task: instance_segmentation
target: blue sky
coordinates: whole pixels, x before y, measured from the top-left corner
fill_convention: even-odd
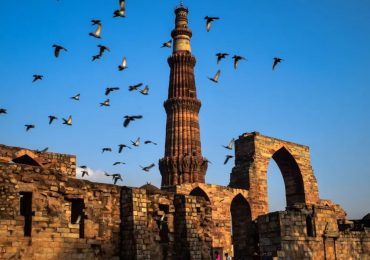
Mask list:
[[[347,210],[349,217],[360,218],[369,211],[370,155],[370,72],[370,1],[326,0],[261,0],[257,1],[227,0],[184,1],[189,8],[190,27],[193,31],[192,50],[197,59],[196,76],[198,95],[202,102],[200,119],[203,155],[213,162],[209,167],[206,178],[207,183],[227,185],[233,162],[223,166],[226,151],[220,146],[245,132],[258,131],[263,134],[310,146],[312,165],[319,184],[320,197],[334,200]],[[50,151],[77,155],[79,165],[85,164],[95,171],[94,180],[109,182],[102,174],[103,170],[123,173],[125,186],[139,186],[148,181],[159,186],[160,176],[157,167],[146,174],[138,166],[156,162],[164,155],[165,113],[162,103],[167,97],[169,74],[167,58],[172,51],[159,47],[168,40],[174,25],[174,8],[178,1],[127,1],[126,19],[112,19],[112,12],[118,8],[118,1],[80,0],[40,0],[22,2],[0,1],[0,21],[3,26],[0,38],[0,107],[8,109],[8,114],[0,116],[0,143],[36,149],[48,147]],[[269,170],[269,188],[271,211],[285,208],[283,180],[273,161]],[[158,146],[143,145],[118,155],[116,151],[118,143],[128,143],[138,137],[158,141]],[[240,63],[238,70],[234,71],[230,57],[216,65],[215,53],[222,51],[244,56],[249,60]],[[95,29],[90,24],[90,19],[101,19],[103,24],[102,40],[94,39],[87,34]],[[140,82],[150,85],[150,95],[145,96],[127,91],[128,86]],[[121,90],[111,94],[111,107],[99,108],[99,103],[105,100],[104,91],[107,86],[118,86]],[[123,116],[129,114],[144,114],[144,119],[133,123],[126,129],[122,127]],[[91,62],[91,56],[98,53],[97,43],[107,45],[111,50],[98,61]],[[205,29],[204,15],[220,17],[208,34]],[[56,42],[69,50],[56,59],[50,46]],[[274,73],[271,69],[272,59],[275,55],[286,59]],[[215,85],[208,80],[218,69],[222,71],[219,84]],[[61,118],[73,115],[74,123],[71,128],[61,124]],[[116,70],[123,56],[127,57],[128,69],[122,72]],[[49,127],[48,114],[56,114],[60,120]],[[33,74],[41,74],[45,76],[41,82],[31,83]],[[26,133],[23,124],[34,123],[36,128]],[[101,154],[102,147],[113,147],[114,153]],[[81,92],[81,100],[77,102],[68,98]],[[111,166],[117,160],[127,162],[126,166]]]

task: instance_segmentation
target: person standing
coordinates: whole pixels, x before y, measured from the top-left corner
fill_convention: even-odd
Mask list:
[[[225,260],[232,260],[231,255],[230,257],[228,253],[225,253]]]
[[[221,257],[218,251],[215,251],[215,260],[221,260]]]

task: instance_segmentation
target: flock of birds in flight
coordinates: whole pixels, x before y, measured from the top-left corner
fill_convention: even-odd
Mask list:
[[[92,26],[96,26],[95,31],[88,34],[90,36],[97,39],[101,39],[102,28],[103,28],[101,20],[94,19],[91,20]],[[138,91],[145,96],[149,94],[149,88],[147,84],[143,89],[143,83],[139,83],[134,85],[129,86],[128,91]],[[113,12],[113,17],[116,18],[118,17],[125,18],[125,0],[119,0],[119,8]],[[131,122],[143,118],[143,115],[125,115],[123,122],[123,127],[128,127]],[[99,51],[98,54],[92,56],[92,61],[100,59],[106,51],[110,52],[110,49],[106,46],[98,44]],[[64,47],[57,44],[53,44],[54,54],[55,58],[60,57],[61,53],[69,51]],[[221,18],[217,17],[213,17],[205,16],[206,24],[206,31],[210,32],[212,22]],[[112,174],[105,172],[105,176],[111,177],[115,185],[118,181],[123,181],[121,174],[117,173]],[[238,55],[232,56],[234,69],[237,69],[239,62],[243,60],[248,61],[245,57]],[[121,64],[118,65],[118,70],[123,71],[128,68],[126,57],[123,57]],[[217,63],[218,64],[230,54],[227,53],[216,53]],[[107,87],[104,94],[108,97],[113,92],[121,89],[118,87]],[[272,71],[276,69],[277,65],[283,61],[283,59],[275,56],[273,59]],[[218,83],[221,72],[219,69],[213,77],[208,77],[208,79],[215,83]],[[34,73],[32,83],[43,80],[44,75]],[[67,118],[62,118],[64,125],[72,126],[72,114]],[[122,144],[118,144],[118,153],[122,153],[125,148],[131,149],[130,145]],[[85,164],[79,167],[82,169],[81,176],[89,175],[88,168]],[[140,166],[143,171],[148,172],[156,165],[152,163],[147,166]],[[59,118],[54,115],[48,115],[48,124],[50,125]],[[223,145],[224,148],[228,150],[232,150],[234,145],[235,139],[233,138],[228,145]],[[161,48],[172,48],[172,39],[162,44]],[[108,98],[99,104],[102,107],[110,107],[110,99]],[[140,144],[140,136],[134,141],[131,140],[131,146],[138,147]],[[25,124],[25,130],[28,131],[36,127],[34,124]],[[79,93],[69,98],[79,102],[81,94]],[[112,152],[112,148],[108,147],[102,148],[102,153],[107,152]],[[224,161],[224,165],[228,163],[229,159],[234,157],[231,155],[227,155]],[[8,113],[7,109],[3,108],[0,108],[0,115]],[[143,144],[151,144],[156,145],[158,144],[150,140],[146,140]],[[118,161],[113,163],[114,166],[126,163]],[[49,149],[47,148],[37,152],[45,152]]]

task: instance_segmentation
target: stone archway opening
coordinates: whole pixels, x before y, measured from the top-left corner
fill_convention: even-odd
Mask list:
[[[283,178],[284,187],[285,191],[285,196],[286,206],[288,207],[292,206],[296,204],[305,203],[305,198],[302,173],[296,161],[289,151],[284,147],[282,147],[273,154],[270,160],[269,165],[273,161],[276,163],[277,167],[272,166],[271,168],[276,172],[278,168],[279,169]],[[278,183],[267,183],[270,185],[275,185]],[[274,189],[273,187],[269,188],[268,186],[268,190],[270,194],[270,189]],[[278,200],[282,205],[282,200]],[[282,193],[280,188],[280,194]],[[274,179],[276,180],[276,175]],[[269,203],[271,199],[270,197]]]
[[[234,259],[246,259],[252,255],[255,250],[254,248],[253,235],[253,225],[250,206],[246,199],[240,194],[239,194],[232,200],[230,209],[231,215],[231,224],[232,240]]]
[[[200,187],[197,187],[195,188],[191,191],[189,195],[194,196],[202,197],[203,198],[207,201],[210,202],[210,200],[208,196]]]

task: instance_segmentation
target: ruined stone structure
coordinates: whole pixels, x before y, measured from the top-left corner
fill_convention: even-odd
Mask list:
[[[256,132],[242,134],[235,143],[235,165],[231,173],[228,187],[206,184],[204,180],[208,161],[202,157],[199,130],[198,114],[201,102],[196,98],[194,72],[195,58],[191,55],[190,42],[191,32],[187,25],[187,9],[181,5],[176,11],[176,26],[172,33],[174,44],[173,55],[168,59],[171,70],[168,100],[164,104],[167,114],[165,157],[159,161],[162,180],[161,189],[149,184],[136,188],[97,183],[76,179],[76,158],[72,156],[0,145],[0,259],[171,259],[176,260],[209,259],[216,250],[222,255],[227,252],[236,259],[370,259],[370,219],[368,215],[361,220],[349,221],[343,208],[328,200],[321,199],[310,160],[309,147],[265,136]],[[275,160],[281,171],[285,185],[287,206],[285,211],[269,212],[268,205],[266,175],[270,160]]]

